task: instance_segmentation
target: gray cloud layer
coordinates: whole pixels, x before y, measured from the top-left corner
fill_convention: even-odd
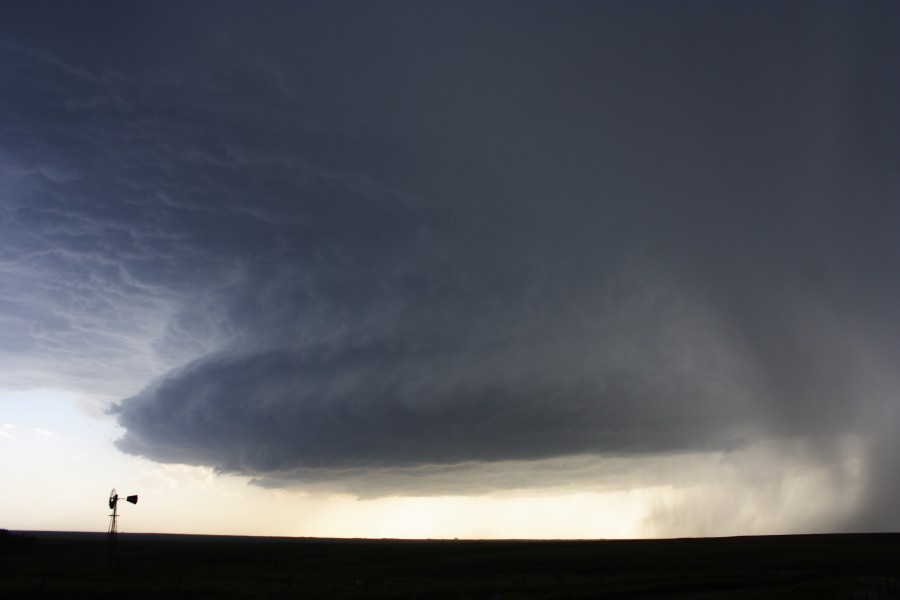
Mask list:
[[[888,440],[896,428],[896,364],[900,354],[897,150],[900,85],[888,57],[897,55],[897,9],[881,3],[743,7],[700,4],[455,6],[264,6],[259,12],[227,3],[214,12],[191,6],[169,27],[176,4],[144,10],[99,3],[95,12],[118,23],[84,48],[75,32],[95,31],[84,5],[62,11],[71,28],[19,6],[3,8],[20,28],[0,37],[1,323],[3,376],[13,385],[33,385],[53,371],[54,382],[118,400],[113,410],[126,432],[118,447],[156,460],[200,464],[258,477],[266,485],[335,479],[376,470],[415,473],[418,481],[458,465],[504,464],[590,455],[627,457],[730,450],[767,437],[808,440],[827,454],[830,438],[848,433],[873,437],[867,462],[875,473],[896,472]],[[883,478],[873,488],[867,527],[888,523],[883,499],[897,487]]]

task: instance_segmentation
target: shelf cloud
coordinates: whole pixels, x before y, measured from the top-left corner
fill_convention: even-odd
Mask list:
[[[155,461],[204,465],[272,487],[343,486],[361,495],[468,493],[603,480],[631,482],[623,473],[653,462],[741,451],[763,442],[803,448],[803,460],[831,464],[851,437],[867,483],[849,528],[897,527],[887,501],[898,492],[896,450],[900,289],[897,184],[899,84],[885,56],[897,56],[897,8],[878,2],[858,5],[568,4],[303,5],[253,8],[230,2],[205,15],[204,4],[144,8],[99,4],[117,24],[85,49],[74,39],[87,25],[76,8],[65,36],[28,37],[38,13],[18,5],[3,8],[23,29],[0,36],[0,373],[11,386],[55,385],[87,393],[125,429],[117,448]]]

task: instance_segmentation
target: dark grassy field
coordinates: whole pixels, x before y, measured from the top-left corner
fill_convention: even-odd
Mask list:
[[[37,533],[30,553],[7,552],[0,556],[0,599],[25,598],[232,598],[241,597],[329,599],[422,598],[493,600],[576,598],[837,598],[849,600],[900,598],[900,534],[787,536],[625,541],[441,541],[339,540],[124,534],[120,536],[118,569],[109,568],[103,534]]]

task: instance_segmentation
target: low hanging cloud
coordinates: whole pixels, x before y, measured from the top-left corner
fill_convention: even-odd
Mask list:
[[[383,329],[350,321],[344,333],[308,343],[259,348],[260,339],[199,359],[161,378],[114,409],[127,432],[117,445],[125,451],[164,461],[213,465],[223,472],[272,477],[269,481],[342,479],[352,470],[428,469],[446,465],[533,461],[577,455],[636,456],[734,451],[760,439],[803,438],[828,446],[829,439],[866,429],[868,414],[883,402],[873,378],[887,374],[886,365],[864,364],[864,335],[816,311],[814,303],[791,310],[792,327],[754,332],[735,328],[733,323],[711,317],[717,311],[690,292],[632,289],[616,307],[591,300],[575,320],[571,313],[548,311],[545,323],[508,314],[517,307],[508,303],[495,323],[471,323],[460,314],[401,318]],[[781,347],[780,359],[794,361],[791,366],[775,361],[768,354]],[[513,331],[509,323],[530,322]]]
[[[188,9],[178,27],[196,27],[213,53],[200,52],[180,37],[154,55],[62,56],[59,49],[10,35],[0,39],[1,150],[0,368],[8,385],[53,384],[93,395],[125,428],[119,449],[162,462],[204,465],[269,486],[324,486],[369,496],[397,493],[470,493],[586,481],[638,486],[673,478],[643,461],[689,471],[700,456],[727,456],[765,443],[788,449],[797,464],[845,464],[849,452],[869,469],[856,523],[867,529],[893,522],[885,500],[898,490],[894,455],[900,287],[891,137],[897,88],[854,49],[862,38],[890,45],[869,15],[820,14],[823,31],[802,38],[820,54],[797,52],[794,33],[771,6],[768,44],[747,44],[744,30],[727,18],[715,28],[690,9],[674,15],[661,6],[654,18],[624,7],[573,8],[553,16],[568,27],[565,41],[542,27],[545,8],[528,7],[505,29],[423,7],[421,30],[405,29],[393,9],[374,10],[377,27],[355,30],[329,8],[293,7],[308,35],[257,35],[283,24],[233,7],[206,22]],[[610,28],[603,45],[589,22]],[[121,25],[140,38],[137,16]],[[446,54],[465,29],[466,47]],[[836,74],[823,66],[836,61],[848,68]],[[238,27],[246,18],[266,27]]]
[[[118,446],[127,451],[179,462],[202,461],[232,472],[262,473],[296,467],[356,467],[415,466],[473,461],[527,460],[582,453],[634,453],[682,451],[738,442],[725,433],[740,428],[747,407],[734,401],[749,390],[736,389],[727,374],[706,372],[710,365],[690,364],[694,359],[671,347],[672,356],[654,360],[615,357],[616,348],[603,346],[601,329],[579,339],[554,340],[544,332],[535,332],[517,340],[484,342],[461,340],[427,347],[436,330],[449,325],[440,321],[425,323],[430,333],[423,339],[414,332],[399,332],[390,337],[357,342],[350,337],[331,344],[218,354],[200,359],[168,375],[122,404],[118,420],[129,430]],[[196,456],[199,447],[211,454]]]

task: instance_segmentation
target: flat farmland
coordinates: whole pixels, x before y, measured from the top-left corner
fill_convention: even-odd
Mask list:
[[[369,540],[130,534],[120,535],[117,567],[110,567],[104,534],[33,532],[34,542],[29,552],[7,551],[0,558],[0,599],[21,598],[286,598],[367,600],[381,598],[414,599],[424,598],[482,600],[608,598],[754,598],[836,598],[851,600],[900,598],[900,534],[808,535],[658,540],[562,541],[447,541]]]

